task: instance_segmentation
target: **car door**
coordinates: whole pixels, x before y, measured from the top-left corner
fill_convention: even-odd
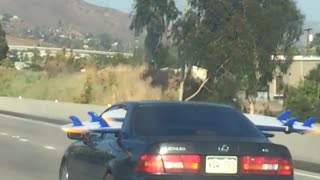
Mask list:
[[[82,141],[77,147],[77,150],[73,151],[73,159],[74,163],[72,163],[76,168],[78,172],[79,177],[77,178],[79,179],[101,180],[105,173],[106,169],[106,165],[108,160],[112,159],[112,152],[110,152],[110,143],[115,141],[116,133],[99,133],[93,132],[95,133],[87,133],[87,139]],[[121,106],[115,106],[102,113],[101,117],[105,118],[107,117],[112,119],[116,119],[121,121],[126,115],[126,109]]]
[[[86,136],[84,140],[77,142],[76,146],[73,146],[73,148],[70,155],[69,164],[69,168],[71,172],[73,178],[81,180],[91,179],[93,180],[98,179],[102,180],[100,175],[100,179],[98,174],[102,174],[101,172],[103,168],[100,165],[98,160],[101,159],[98,157],[103,157],[100,150],[100,148],[101,150],[105,140],[106,134],[102,133],[89,133],[84,136]]]

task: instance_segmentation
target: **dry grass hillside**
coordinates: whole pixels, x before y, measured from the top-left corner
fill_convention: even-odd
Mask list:
[[[169,89],[164,91],[159,87],[155,87],[151,86],[151,79],[144,79],[142,78],[146,68],[145,66],[137,66],[120,65],[116,66],[111,66],[101,70],[89,69],[84,73],[62,73],[53,78],[49,78],[47,72],[34,72],[26,70],[20,71],[13,69],[0,68],[0,96],[18,97],[21,96],[27,98],[46,100],[54,100],[56,99],[63,102],[68,102],[103,105],[108,103],[112,103],[129,100],[148,100],[171,99],[177,99],[178,95],[177,91],[174,89]]]
[[[34,46],[40,45],[43,46],[52,46],[52,44],[40,41],[40,40],[25,39],[12,36],[8,35],[9,36],[6,36],[7,41],[9,45],[17,45]]]
[[[81,0],[0,0],[0,14],[8,13],[12,15],[16,15],[26,24],[30,27],[48,27],[57,25],[60,20],[65,25],[80,32],[97,33],[107,32],[116,38],[118,37],[122,39],[131,39],[133,36],[129,29],[130,19],[129,15],[114,9],[94,6]]]

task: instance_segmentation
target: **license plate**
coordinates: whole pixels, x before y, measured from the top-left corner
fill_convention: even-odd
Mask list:
[[[206,159],[206,173],[223,174],[235,174],[237,173],[238,165],[238,158],[235,156],[207,156]]]

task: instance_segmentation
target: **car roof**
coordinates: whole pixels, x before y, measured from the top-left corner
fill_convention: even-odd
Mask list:
[[[116,104],[122,104],[130,106],[152,106],[165,105],[163,106],[170,105],[183,106],[187,106],[191,105],[192,106],[196,105],[197,106],[209,106],[219,108],[219,107],[222,108],[235,109],[231,106],[222,104],[205,102],[191,101],[183,101],[165,100],[145,100],[141,101],[126,101]]]

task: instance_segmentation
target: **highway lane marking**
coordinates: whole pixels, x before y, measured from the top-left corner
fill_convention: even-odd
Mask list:
[[[1,117],[7,117],[21,121],[24,121],[25,122],[37,124],[49,127],[59,128],[62,126],[60,125],[54,124],[46,122],[43,122],[35,120],[24,118],[13,116],[8,115],[0,114]]]
[[[22,138],[19,137],[21,136],[11,136],[12,138],[17,139],[22,142],[30,142],[30,143],[32,142],[28,139]],[[56,148],[52,146],[46,145],[42,145],[43,148],[50,150],[56,150]],[[10,136],[6,133],[2,132],[1,134],[0,132],[0,135],[6,136]],[[34,144],[33,142],[32,144]],[[39,145],[38,143],[37,145]]]
[[[55,150],[57,148],[50,146],[42,146],[46,149],[51,150]]]
[[[3,132],[1,133],[0,134],[0,135],[7,136],[8,136],[8,134]]]
[[[19,137],[21,136],[11,136],[12,138],[17,139],[22,142],[31,142],[29,143],[36,145],[40,145],[38,144],[32,143],[29,139],[21,138]],[[56,150],[56,148],[55,147],[46,145],[42,145],[43,148],[50,150]]]
[[[10,136],[15,139],[19,139],[19,141],[25,142],[29,142],[30,140],[24,138],[20,138],[20,136]],[[0,133],[0,135],[7,136],[9,136],[9,134],[5,133]]]
[[[8,115],[2,115],[1,113],[0,117],[9,117],[16,120],[21,121],[23,121],[29,123],[37,124],[45,126],[49,126],[55,128],[59,128],[62,126],[58,125],[52,124],[45,122],[36,121],[31,119],[27,119],[19,117],[12,116]],[[43,145],[36,143],[32,143],[32,141],[28,139],[20,137],[21,136],[13,135],[8,136],[10,135],[8,133],[2,132],[0,135],[7,136],[11,137],[12,138],[16,139],[21,142],[27,142],[36,145],[41,146],[46,149],[49,150],[55,150],[58,149],[52,146],[47,145]]]
[[[30,141],[27,139],[19,139],[19,141],[26,142]]]
[[[297,175],[311,178],[316,179],[320,179],[320,176],[318,176],[310,174],[299,172],[295,171],[294,174]]]

